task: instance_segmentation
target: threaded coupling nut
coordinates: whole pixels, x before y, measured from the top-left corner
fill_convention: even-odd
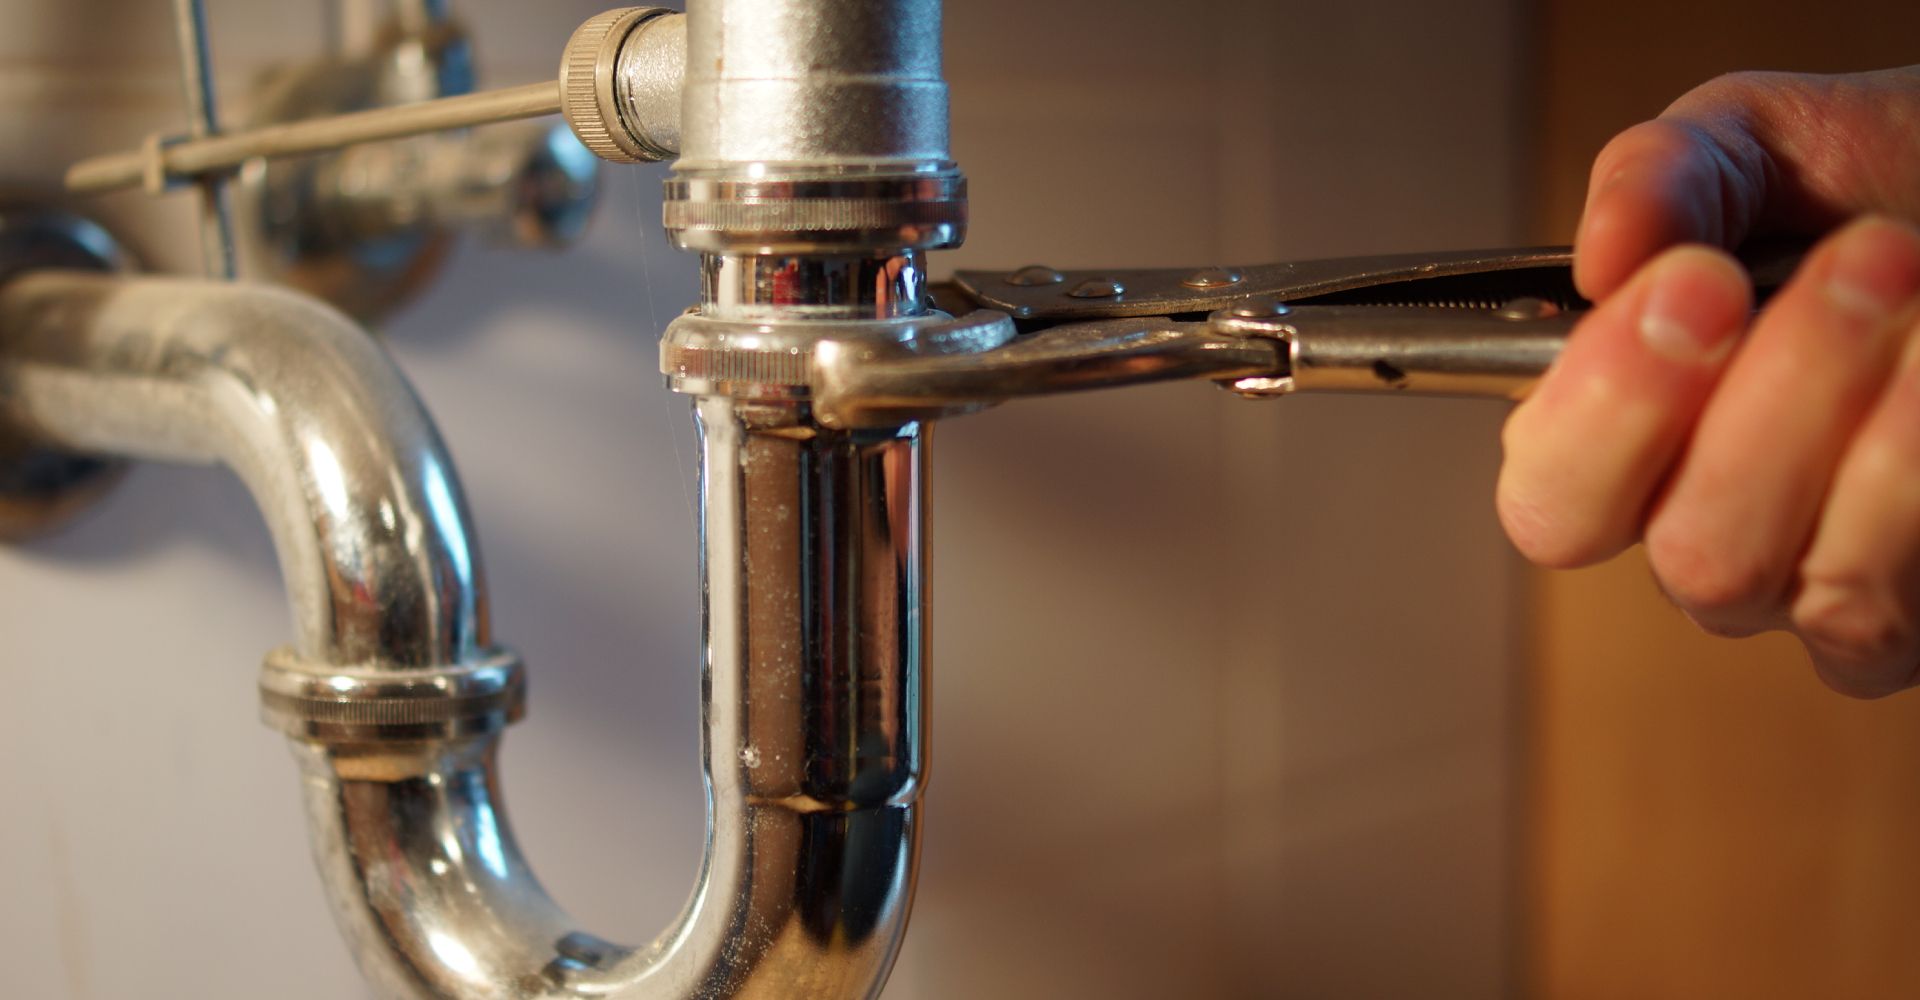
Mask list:
[[[666,8],[631,7],[608,10],[587,20],[576,29],[565,48],[559,74],[563,117],[578,139],[599,157],[614,162],[652,162],[670,158],[676,151],[651,140],[644,130],[633,129],[626,120],[618,87],[621,51],[640,26],[656,18],[679,13]]]
[[[438,740],[494,732],[524,716],[525,681],[520,659],[510,651],[496,650],[471,662],[449,666],[414,669],[375,669],[307,663],[284,647],[267,655],[260,678],[262,721],[294,738],[331,745]]]

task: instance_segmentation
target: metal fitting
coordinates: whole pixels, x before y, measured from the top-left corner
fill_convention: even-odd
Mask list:
[[[15,419],[0,416],[0,540],[13,541],[45,535],[67,524],[116,486],[125,472],[125,461],[46,446]],[[54,211],[12,209],[0,214],[0,286],[26,272],[44,269],[112,272],[132,269],[131,262],[107,232],[85,218]]]
[[[701,288],[704,315],[729,318],[775,321],[806,320],[860,320],[909,318],[926,314],[930,305],[923,255],[911,252],[878,256],[711,254],[702,257]]]
[[[706,253],[842,254],[859,251],[952,248],[964,242],[967,220],[967,185],[958,168],[944,162],[866,167],[762,167],[760,175],[741,168],[695,169],[681,166],[666,183],[662,219],[676,247]]]
[[[525,681],[520,659],[510,651],[496,650],[480,660],[448,667],[406,670],[351,668],[305,662],[291,649],[282,648],[267,655],[259,682],[262,721],[293,738],[332,744],[356,744],[449,739],[495,732],[524,716]]]
[[[289,209],[300,224],[271,232],[295,276],[292,283],[336,302],[351,300],[349,289],[326,289],[312,272],[347,270],[336,257],[342,254],[376,255],[371,252],[395,243],[419,242],[421,229],[468,229],[499,242],[530,247],[564,247],[575,241],[584,230],[597,201],[600,165],[560,123],[513,123],[467,137],[366,145],[341,152],[317,171],[309,188],[276,193],[282,201],[303,196],[319,210]]]
[[[632,7],[609,10],[589,19],[576,30],[565,47],[559,75],[563,116],[578,138],[599,157],[615,162],[650,162],[672,158],[680,145],[680,88],[686,67],[686,17],[666,8]]]
[[[948,91],[941,74],[939,0],[803,2],[799,0],[696,0],[690,5],[684,85],[685,135],[675,173],[666,186],[663,220],[677,246],[706,254],[873,255],[958,246],[966,234],[966,185],[948,150]]]
[[[728,170],[748,164],[815,166],[924,163],[948,161],[948,89],[941,75],[940,3],[932,0],[690,0],[682,167],[694,170]]]
[[[236,210],[242,230],[242,273],[254,280],[272,280],[323,298],[362,320],[383,316],[421,291],[437,273],[457,236],[470,232],[536,249],[567,245],[582,232],[597,200],[599,162],[559,122],[517,124],[476,133],[422,135],[397,141],[352,145],[324,155],[249,161],[241,171]],[[365,47],[282,69],[266,78],[252,99],[254,135],[371,117],[405,116],[464,95],[471,88],[471,45],[441,4],[399,8],[382,21]]]
[[[765,401],[799,401],[814,398],[823,371],[861,364],[975,354],[1006,345],[1016,338],[1015,326],[1007,315],[983,309],[957,318],[937,312],[902,320],[886,320],[773,324],[716,318],[689,313],[674,321],[661,345],[661,367],[674,391],[703,396],[724,396]],[[914,416],[923,417],[958,411],[927,408]]]

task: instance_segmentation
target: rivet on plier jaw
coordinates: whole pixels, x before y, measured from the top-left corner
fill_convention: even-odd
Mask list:
[[[1009,274],[1004,280],[1007,284],[1019,287],[1031,287],[1055,284],[1064,282],[1064,275],[1059,271],[1045,265],[1036,264],[1023,267]]]
[[[1244,274],[1237,269],[1217,267],[1209,267],[1197,271],[1183,279],[1182,283],[1185,287],[1202,290],[1207,290],[1234,286],[1244,281]]]
[[[1125,286],[1119,281],[1111,278],[1100,277],[1087,279],[1076,285],[1067,292],[1068,296],[1078,299],[1097,299],[1118,298],[1126,292]]]

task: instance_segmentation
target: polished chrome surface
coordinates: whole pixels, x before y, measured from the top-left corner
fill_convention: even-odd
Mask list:
[[[655,159],[667,159],[677,154],[682,140],[682,93],[686,68],[687,18],[676,13],[645,21],[621,49],[615,84],[620,119],[644,150],[660,153]]]
[[[254,158],[241,173],[239,206],[245,241],[244,272],[248,278],[287,285],[326,300],[364,321],[379,317],[420,292],[435,277],[451,248],[453,233],[433,217],[437,188],[463,188],[461,149],[479,138],[430,136],[290,159]],[[443,3],[423,2],[386,7],[361,47],[282,67],[263,77],[252,96],[250,126],[318,120],[332,114],[411,104],[472,89],[471,42],[450,19]]]
[[[703,255],[701,267],[703,315],[732,319],[891,319],[921,315],[929,310],[923,257],[917,250],[879,256]]]
[[[694,171],[733,170],[745,164],[820,166],[936,162],[948,160],[948,93],[942,74],[940,0],[692,0],[688,5],[687,73],[684,94],[681,166]]]
[[[291,737],[333,744],[363,744],[441,740],[496,732],[524,715],[525,691],[524,670],[517,656],[501,649],[447,666],[396,670],[388,666],[353,667],[306,661],[289,648],[268,654],[259,683],[263,721]]]
[[[678,149],[680,125],[680,89],[685,70],[685,16],[664,8],[630,7],[608,10],[585,21],[573,34],[564,49],[559,75],[564,117],[577,136],[596,156],[616,162],[646,162],[670,158]]]
[[[793,998],[878,996],[904,933],[915,873],[920,794],[925,776],[926,518],[925,435],[917,424],[851,434],[814,428],[794,409],[705,397],[699,401],[706,676],[706,766],[713,807],[709,846],[710,874],[676,930],[614,969],[614,981],[640,980],[645,996]]]
[[[755,873],[742,882],[723,869],[697,895],[664,960],[640,952],[614,966],[615,982],[652,963],[663,970],[642,978],[680,996],[877,997],[890,971],[911,907],[925,763],[926,501],[924,430],[912,420],[839,430],[818,421],[807,400],[816,364],[841,355],[884,357],[986,349],[1013,337],[1010,322],[955,321],[931,310],[919,251],[956,244],[965,233],[965,181],[946,159],[946,89],[939,75],[939,4],[933,0],[801,2],[797,0],[694,0],[689,7],[682,160],[668,183],[664,219],[677,246],[703,252],[702,303],[672,323],[662,342],[662,365],[674,389],[693,394],[702,435],[700,510],[708,664],[707,767],[714,804],[709,857]]]
[[[436,431],[387,357],[365,334],[336,312],[292,293],[256,286],[48,271],[25,274],[0,287],[0,422],[22,439],[80,454],[228,465],[254,494],[272,535],[293,614],[296,652],[311,662],[390,668],[455,664],[487,643],[486,603],[460,491]]]
[[[580,239],[599,201],[601,165],[561,123],[526,122],[498,127],[468,138],[464,143],[436,143],[434,154],[416,167],[411,185],[394,188],[422,208],[421,214],[447,227],[464,227],[496,242],[527,248],[566,248]]]
[[[926,550],[925,434],[915,424],[869,432],[833,433],[797,421],[797,409],[710,398],[699,401],[702,450],[705,748],[710,827],[700,882],[676,925],[643,949],[622,947],[573,928],[529,874],[502,810],[495,737],[370,742],[298,741],[316,857],[338,919],[368,979],[384,995],[398,997],[870,998],[878,995],[902,938],[914,881],[925,760]]]
[[[120,482],[126,465],[118,459],[51,448],[0,419],[0,541],[16,541],[48,534],[67,525]],[[49,269],[112,272],[131,269],[132,263],[109,233],[86,218],[49,210],[10,209],[0,213],[0,287],[23,273]],[[0,402],[5,399],[5,383],[0,381]]]
[[[474,232],[532,247],[563,246],[581,233],[597,199],[599,161],[560,123],[519,122],[482,131],[352,146],[337,152],[288,160],[254,159],[243,170],[239,205],[246,239],[245,275],[286,284],[323,298],[363,320],[380,317],[415,295],[437,274],[458,232]],[[402,4],[381,22],[364,47],[281,69],[268,77],[253,97],[253,125],[321,119],[330,114],[385,107],[407,107],[472,87],[472,45],[440,3]]]
[[[844,433],[811,427],[796,408],[702,400],[707,773],[712,827],[697,889],[680,922],[644,950],[621,948],[574,928],[526,870],[499,800],[495,731],[517,711],[518,662],[489,648],[480,568],[458,488],[432,427],[378,346],[336,313],[290,293],[249,286],[50,271],[17,277],[0,290],[0,381],[6,426],[44,443],[81,452],[230,465],[250,487],[271,527],[294,608],[295,647],[271,656],[262,680],[268,720],[295,734],[318,863],[342,929],[373,986],[391,997],[875,997],[897,950],[911,894],[925,758],[925,443],[917,425]]]
[[[693,0],[688,9],[681,156],[667,185],[663,219],[677,246],[706,253],[853,254],[956,246],[965,237],[965,180],[949,160],[947,88],[941,74],[939,0],[824,0]]]
[[[246,260],[250,277],[285,284],[322,298],[363,320],[379,317],[416,296],[439,271],[456,236],[470,233],[496,244],[533,249],[563,248],[581,237],[599,199],[599,163],[562,124],[526,122],[461,137],[430,137],[406,142],[357,146],[328,157],[278,164],[254,163],[244,177],[241,217],[250,235]]]
[[[315,863],[341,931],[373,993],[386,998],[519,1000],[582,996],[563,987],[562,980],[599,942],[577,931],[531,876],[503,811],[497,766],[498,736],[353,746],[294,740]]]
[[[232,464],[260,497],[279,544],[301,635],[293,650],[271,655],[261,678],[266,719],[294,736],[319,866],[340,926],[374,988],[396,997],[876,997],[899,948],[912,895],[926,760],[926,418],[1018,395],[1176,377],[1301,382],[1305,368],[1331,385],[1378,361],[1384,320],[1326,305],[1192,319],[1224,283],[1121,272],[1048,275],[1012,313],[930,314],[919,251],[956,244],[965,230],[965,183],[948,159],[935,0],[695,0],[688,17],[649,20],[684,28],[684,158],[664,214],[678,244],[708,254],[701,307],[675,324],[662,355],[676,388],[699,396],[708,848],[693,896],[678,923],[647,947],[623,947],[576,929],[532,878],[505,818],[496,759],[500,728],[520,710],[521,666],[488,645],[480,573],[453,476],[414,400],[380,353],[338,316],[291,297],[51,276],[23,279],[0,293],[5,413],[24,430],[63,447]],[[132,169],[150,180],[192,175],[239,148],[260,156],[396,132],[396,118],[375,112],[218,141],[155,146]],[[618,125],[668,99],[672,38],[633,26],[605,74],[606,37],[594,41],[594,105],[607,78]],[[436,128],[560,101],[555,86],[432,109]],[[1135,309],[1014,339],[1014,318],[1057,320],[1076,289],[1097,291],[1069,308]],[[1294,270],[1264,275],[1263,288],[1342,290]],[[655,63],[624,58],[633,39],[653,39]],[[360,215],[377,221],[387,209],[371,198]],[[1401,270],[1438,274],[1428,257]],[[1393,369],[1404,384],[1426,368]]]
[[[664,186],[663,222],[677,247],[706,253],[845,254],[891,250],[951,248],[963,242],[967,223],[966,181],[957,169],[944,161],[915,164],[882,163],[869,166],[766,164],[700,169],[686,167],[684,159]]]

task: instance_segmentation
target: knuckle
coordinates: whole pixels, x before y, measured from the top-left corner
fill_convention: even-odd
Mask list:
[[[1704,542],[1696,532],[1676,528],[1671,521],[1657,520],[1647,533],[1646,549],[1657,580],[1671,600],[1699,622],[1722,621],[1769,602],[1777,590],[1770,568],[1753,557]]]
[[[1669,108],[1669,112],[1722,114],[1730,112],[1754,110],[1801,90],[1800,75],[1786,72],[1748,70],[1725,73],[1710,79],[1684,94]]]
[[[1819,250],[1832,253],[1843,247],[1857,249],[1863,252],[1890,259],[1891,263],[1909,271],[1920,267],[1920,231],[1910,222],[1882,212],[1868,212],[1862,214],[1823,241]]]
[[[1793,629],[1832,670],[1843,673],[1881,673],[1912,658],[1915,645],[1915,625],[1880,588],[1859,580],[1839,582],[1827,581],[1810,584],[1795,602],[1790,613]]]
[[[1615,135],[1596,156],[1592,170],[1592,182],[1603,183],[1613,178],[1623,166],[1637,159],[1648,156],[1660,157],[1673,155],[1684,151],[1692,141],[1686,128],[1680,123],[1670,120],[1655,119],[1638,123]]]

